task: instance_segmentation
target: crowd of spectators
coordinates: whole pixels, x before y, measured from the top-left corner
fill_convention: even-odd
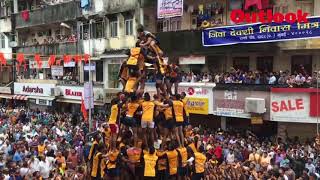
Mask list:
[[[36,110],[14,109],[5,107],[0,109],[0,179],[8,180],[14,179],[88,179],[90,175],[87,173],[86,158],[91,145],[86,146],[88,138],[85,138],[88,133],[87,125],[76,116],[66,113],[53,113]],[[314,139],[308,139],[301,141],[298,137],[284,139],[272,137],[266,138],[258,137],[248,130],[241,132],[230,129],[226,131],[209,129],[202,126],[195,127],[189,126],[186,131],[186,137],[195,141],[196,147],[204,147],[207,160],[205,167],[205,180],[259,179],[274,179],[293,180],[297,179],[306,180],[315,180],[319,178],[320,168],[320,151],[316,146]],[[103,133],[105,128],[99,125],[97,129]],[[125,174],[125,167],[121,174]],[[101,118],[101,124],[105,119]],[[194,137],[199,137],[196,141]]]
[[[229,72],[219,73],[204,73],[196,74],[192,72],[189,73],[181,72],[181,81],[184,82],[206,82],[204,83],[210,82],[226,84],[253,84],[260,85],[258,84],[281,85],[291,87],[309,87],[315,85],[317,81],[317,72],[315,72],[311,75],[303,72],[297,72],[290,73],[287,69],[286,71],[272,72],[250,71],[235,70],[233,67]]]

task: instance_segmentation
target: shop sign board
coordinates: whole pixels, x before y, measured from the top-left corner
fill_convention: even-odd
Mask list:
[[[9,87],[0,87],[0,93],[3,94],[11,94],[11,88]]]
[[[190,106],[191,110],[190,113],[199,114],[213,114],[213,89],[216,85],[213,83],[179,83],[178,92],[180,94],[185,91],[187,99],[191,101],[190,102],[192,106]]]
[[[183,0],[158,0],[157,9],[157,15],[158,19],[165,18],[169,18],[173,17],[182,16],[183,14],[183,9],[184,7]]]
[[[53,87],[54,89],[56,85],[54,84],[49,84],[31,83],[14,83],[14,94],[21,95],[38,96],[51,96],[51,90]]]
[[[63,66],[51,66],[51,75],[54,76],[63,76]]]
[[[221,91],[217,92],[220,94],[215,94],[215,98],[214,101],[215,105],[214,110],[214,114],[220,116],[232,117],[247,118],[251,118],[251,116],[250,114],[245,112],[245,99],[240,97],[238,97],[238,91],[234,91],[224,90],[226,91]]]
[[[318,122],[316,117],[311,117],[310,114],[310,93],[306,92],[292,93],[278,93],[272,92],[271,97],[270,107],[270,111],[271,121],[285,122],[310,123],[314,123]]]
[[[88,82],[84,83],[84,94],[83,99],[84,97],[84,102],[86,109],[94,108],[94,99],[93,90],[93,86],[92,82]]]
[[[208,111],[209,103],[208,98],[198,98],[190,97],[186,97],[186,107],[188,112],[194,114],[199,114],[208,115],[209,109]]]
[[[295,23],[291,24],[286,22],[278,23],[273,22],[268,24],[264,23],[259,23],[240,25],[229,26],[208,28],[203,30],[202,35],[202,40],[203,46],[207,47],[212,46],[218,46],[238,44],[249,44],[256,43],[275,42],[305,39],[320,38],[320,17],[309,17],[308,20],[310,22],[299,23]]]

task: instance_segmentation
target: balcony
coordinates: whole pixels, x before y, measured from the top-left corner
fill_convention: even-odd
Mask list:
[[[82,53],[82,47],[81,43],[77,42],[69,42],[65,43],[61,43],[49,44],[37,45],[25,46],[21,46],[17,48],[17,52],[25,53],[30,54],[38,53],[42,55],[60,54],[73,54]]]
[[[50,6],[48,6],[44,8],[37,9],[29,11],[29,19],[25,20],[22,18],[21,11],[18,15],[17,13],[15,18],[16,22],[16,28],[18,29],[47,24],[58,23],[73,20],[81,16],[81,11],[79,2],[71,1],[72,2],[68,2]]]

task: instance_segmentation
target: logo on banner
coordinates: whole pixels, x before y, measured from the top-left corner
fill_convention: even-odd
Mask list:
[[[188,93],[190,96],[194,94],[195,92],[194,88],[190,87],[188,89]]]
[[[31,93],[36,93],[43,94],[43,88],[36,87],[36,88],[31,87],[27,86],[23,86],[22,92]]]

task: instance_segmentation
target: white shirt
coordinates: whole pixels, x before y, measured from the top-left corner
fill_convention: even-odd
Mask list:
[[[39,163],[39,161],[36,157],[33,162],[30,163],[30,167],[31,173],[33,173],[40,170]]]
[[[20,170],[20,174],[22,177],[28,175],[26,174],[30,173],[30,169],[28,168],[22,167]]]
[[[235,159],[234,157],[234,153],[230,154],[232,153],[228,153],[228,154],[226,158],[226,162],[229,164],[234,163]]]
[[[40,175],[44,178],[49,178],[50,174],[50,165],[48,161],[40,161],[39,163],[40,171]]]
[[[276,80],[276,78],[273,74],[273,76],[271,76],[269,80],[269,84],[275,84]]]
[[[306,163],[305,165],[305,169],[306,167],[309,171],[309,174],[315,173],[315,166],[312,164],[310,164]]]

